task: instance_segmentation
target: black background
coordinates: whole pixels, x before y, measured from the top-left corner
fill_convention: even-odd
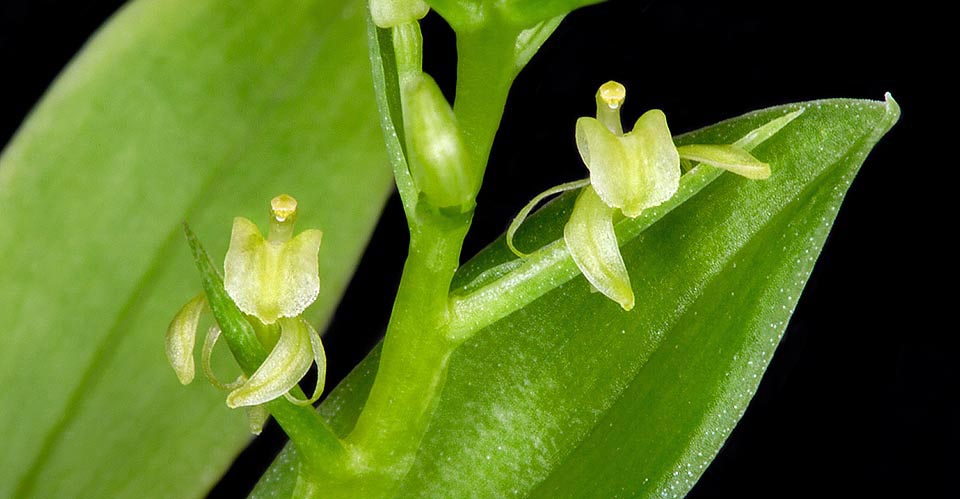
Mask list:
[[[933,137],[953,107],[943,90],[952,83],[944,71],[956,62],[956,52],[944,43],[951,33],[934,21],[946,15],[913,7],[881,10],[872,3],[812,1],[795,3],[618,0],[572,13],[518,79],[509,101],[465,255],[470,256],[501,232],[519,208],[545,187],[584,176],[572,138],[575,118],[593,113],[593,94],[600,83],[616,78],[629,88],[625,122],[651,107],[664,109],[676,134],[761,107],[825,97],[880,98],[890,90],[904,109],[901,121],[876,148],[853,185],[786,334],[752,404],[724,448],[688,497],[958,497],[952,474],[960,462],[954,452],[960,440],[957,371],[952,337],[958,328],[944,319],[955,298],[955,250],[946,236],[956,230],[955,210],[946,191],[955,177],[949,142]],[[4,144],[58,72],[95,29],[124,2],[117,0],[63,1],[0,1],[0,144]],[[406,232],[398,201],[392,199],[325,339],[329,360],[328,387],[343,377],[382,334],[404,256]],[[285,439],[272,422],[211,493],[211,497],[238,497],[247,492]],[[432,14],[425,22],[425,67],[448,92],[453,84],[453,34]]]

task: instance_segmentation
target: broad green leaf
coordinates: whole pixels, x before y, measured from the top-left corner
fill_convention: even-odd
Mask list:
[[[528,26],[557,16],[564,15],[578,8],[602,2],[606,0],[509,0],[501,3],[500,7],[506,17],[517,24]]]
[[[495,16],[493,9],[500,10],[498,15],[512,24],[524,27],[530,27],[536,24],[558,16],[563,16],[578,8],[602,2],[606,0],[427,0],[427,3],[456,28],[461,27],[467,28],[482,25]]]
[[[778,107],[748,114],[677,138],[678,144],[729,144],[758,126],[802,107],[806,111],[751,153],[772,166],[773,174],[767,181],[751,181],[702,164],[678,195],[691,196],[644,229],[642,218],[617,223],[624,259],[632,279],[637,305],[629,314],[601,294],[593,293],[583,276],[569,280],[513,314],[487,327],[455,352],[444,392],[415,464],[396,497],[679,497],[687,492],[714,457],[749,403],[784,331],[846,191],[867,154],[900,115],[896,103],[858,100],[827,100]],[[340,432],[349,430],[376,370],[375,353],[342,383],[319,409]],[[560,237],[574,197],[572,192],[534,215],[517,234],[524,247],[537,247]],[[478,286],[474,281],[516,266],[506,245],[500,239],[462,268],[458,281],[469,289]],[[254,492],[254,497],[281,497],[293,487],[290,462],[298,458],[288,448]],[[699,192],[684,192],[696,184]]]
[[[376,221],[391,184],[372,97],[364,32],[365,1],[255,0],[138,0],[125,7],[89,44],[52,87],[0,158],[0,212],[6,225],[0,237],[0,314],[6,324],[0,336],[0,425],[5,447],[0,462],[0,497],[134,497],[145,493],[165,497],[199,497],[214,483],[249,438],[244,412],[227,409],[224,394],[199,381],[182,388],[164,357],[164,332],[177,309],[201,288],[179,225],[188,218],[216,258],[224,256],[234,215],[265,224],[270,198],[284,191],[300,199],[299,229],[318,228],[327,233],[320,254],[321,294],[306,316],[321,325],[330,317]]]

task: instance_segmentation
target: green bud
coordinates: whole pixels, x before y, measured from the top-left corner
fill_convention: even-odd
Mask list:
[[[409,79],[403,90],[403,108],[410,169],[417,188],[435,208],[455,208],[465,211],[473,207],[481,179],[470,170],[471,163],[462,140],[454,112],[433,79],[428,75],[422,73]]]
[[[372,20],[378,27],[385,28],[391,28],[403,24],[416,21],[423,18],[429,12],[429,6],[422,0],[370,0],[369,5]]]

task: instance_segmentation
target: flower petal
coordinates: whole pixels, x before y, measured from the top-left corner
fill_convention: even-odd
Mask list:
[[[599,196],[608,206],[621,209],[626,216],[634,218],[647,208],[659,205],[674,195],[679,186],[679,179],[681,174],[679,158],[663,113],[652,109],[639,118],[631,132],[621,137],[612,133],[599,121],[593,118],[579,118],[576,131],[578,149],[590,172],[591,183]]]
[[[285,398],[293,404],[303,406],[311,405],[319,399],[323,391],[325,385],[326,367],[326,362],[325,353],[319,333],[305,320],[301,318],[300,320],[309,330],[311,345],[311,349],[313,353],[313,359],[317,366],[317,381],[313,393],[309,399],[299,399],[288,392],[284,394]]]
[[[636,122],[633,130],[624,137],[633,164],[625,180],[631,185],[630,197],[626,200],[621,208],[626,216],[634,218],[640,214],[643,209],[659,205],[673,196],[678,189],[681,173],[679,156],[666,121],[666,117],[662,111],[655,109],[643,114]]]
[[[185,385],[191,383],[195,375],[195,369],[193,356],[196,334],[200,316],[207,305],[206,295],[202,292],[182,306],[168,327],[166,338],[166,353],[169,362],[181,383]]]
[[[624,138],[614,134],[596,118],[582,117],[576,122],[576,139],[579,153],[590,172],[590,180],[596,191],[609,207],[622,208],[635,190],[637,181],[633,172],[635,166],[624,144]]]
[[[288,241],[266,241],[255,224],[243,217],[236,217],[234,222],[230,245],[224,263],[224,287],[231,298],[244,313],[255,316],[266,324],[271,324],[281,317],[296,317],[315,300],[319,292],[318,262],[317,257],[322,238],[322,232],[318,230],[307,230]]]
[[[291,240],[282,244],[282,250],[276,266],[276,273],[272,276],[275,281],[272,288],[277,290],[277,298],[280,317],[295,317],[299,315],[311,304],[316,300],[319,290],[318,252],[322,241],[322,231],[311,229],[302,232]]]
[[[579,195],[570,218],[564,228],[564,238],[573,259],[587,280],[600,292],[620,304],[623,309],[628,311],[633,308],[635,301],[629,277],[620,252],[612,221],[614,210],[605,204],[592,187],[588,186]]]
[[[696,144],[677,147],[677,149],[681,158],[703,163],[727,170],[750,179],[768,179],[771,173],[769,164],[762,162],[743,149],[734,145],[705,145]]]
[[[267,289],[264,282],[269,262],[264,238],[255,224],[244,217],[235,217],[233,225],[230,244],[224,262],[224,287],[230,297],[244,313],[255,316],[267,323],[273,323],[279,315],[278,306],[275,299],[271,300],[263,295]]]
[[[281,329],[280,339],[275,347],[262,364],[244,384],[229,394],[226,401],[228,406],[232,408],[257,405],[276,399],[295,386],[306,373],[314,359],[310,345],[310,332],[304,322],[298,318],[280,318],[279,322]]]

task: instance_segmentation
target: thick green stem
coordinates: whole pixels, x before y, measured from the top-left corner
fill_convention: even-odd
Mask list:
[[[350,471],[339,481],[324,482],[324,498],[359,497],[371,498],[388,497],[410,469],[438,402],[446,379],[450,357],[458,343],[451,340],[450,284],[459,264],[461,248],[473,216],[472,210],[462,214],[447,210],[434,210],[427,201],[406,206],[411,235],[409,253],[382,348],[378,372],[365,405],[352,431],[344,441],[350,452]],[[485,29],[468,33],[458,33],[458,81],[454,112],[474,171],[482,175],[498,128],[510,86],[517,71],[515,56],[517,31],[502,29]],[[417,45],[409,41],[416,38],[400,36],[401,46],[413,49]],[[413,68],[417,64],[402,64]]]
[[[346,442],[356,450],[361,468],[397,481],[408,471],[436,404],[446,377],[448,362],[454,346],[448,339],[447,330],[449,320],[448,297],[450,283],[457,268],[463,239],[469,227],[469,215],[453,220],[439,214],[428,214],[420,218],[424,223],[412,229],[409,253],[382,349],[378,373],[366,403],[353,431]]]
[[[473,161],[484,170],[504,109],[509,90],[518,70],[515,58],[516,42],[519,31],[503,27],[487,27],[473,32],[459,33],[457,37],[458,61],[456,94],[454,110]]]

